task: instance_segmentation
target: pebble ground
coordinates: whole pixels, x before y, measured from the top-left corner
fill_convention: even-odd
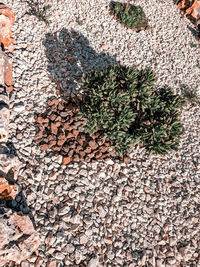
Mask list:
[[[16,41],[16,48],[13,54],[13,71],[15,88],[11,96],[12,110],[10,128],[10,139],[23,165],[18,182],[21,187],[41,237],[41,244],[37,253],[30,259],[20,265],[24,267],[85,266],[91,267],[104,266],[130,267],[147,266],[200,267],[200,166],[199,162],[200,138],[200,113],[199,106],[188,103],[182,111],[183,134],[178,152],[171,152],[165,156],[148,156],[143,150],[134,148],[131,154],[131,163],[127,165],[118,161],[107,160],[88,163],[74,163],[67,166],[62,165],[62,157],[56,157],[50,152],[42,152],[34,141],[36,130],[35,113],[45,112],[48,98],[55,95],[58,88],[65,96],[79,91],[80,73],[101,68],[108,64],[118,62],[130,66],[135,65],[139,68],[151,67],[157,75],[156,87],[170,85],[178,94],[183,89],[191,89],[200,93],[200,52],[198,43],[191,31],[194,26],[181,13],[171,0],[138,0],[134,3],[142,6],[149,20],[150,30],[137,33],[122,26],[110,16],[107,8],[109,0],[76,0],[45,1],[44,5],[50,4],[48,26],[35,16],[26,14],[29,9],[26,1],[7,0],[6,4],[15,12],[16,20],[13,30]]]

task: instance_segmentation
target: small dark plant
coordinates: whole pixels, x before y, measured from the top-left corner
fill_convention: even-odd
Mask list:
[[[99,131],[111,144],[117,155],[122,155],[130,151],[131,145],[139,143],[146,148],[149,152],[165,154],[169,149],[177,149],[181,132],[181,124],[179,120],[180,108],[183,101],[181,97],[173,94],[171,89],[166,88],[156,91],[153,88],[155,77],[152,71],[148,69],[139,72],[136,68],[130,68],[123,66],[109,67],[101,71],[97,71],[87,74],[83,74],[82,81],[82,87],[84,91],[82,99],[78,101],[79,111],[79,118],[86,120],[85,130],[91,134]]]
[[[40,21],[44,21],[48,26],[48,17],[47,13],[48,11],[51,7],[51,5],[48,5],[42,6],[39,0],[25,0],[25,1],[28,5],[30,8],[29,12],[26,13],[29,15],[33,15],[37,17]]]
[[[82,26],[84,22],[82,21],[84,20],[80,20],[77,16],[75,20],[78,25]]]
[[[111,1],[110,6],[109,5],[110,13],[115,16],[114,17],[127,27],[139,31],[146,28],[148,26],[147,21],[145,14],[143,10],[140,6],[135,6],[130,4],[130,1],[127,2],[127,4],[118,2]]]
[[[190,47],[193,48],[197,48],[198,46],[198,44],[192,43],[190,43]]]

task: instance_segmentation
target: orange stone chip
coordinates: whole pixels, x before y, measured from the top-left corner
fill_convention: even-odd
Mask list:
[[[71,159],[70,157],[64,157],[63,160],[63,164],[66,165],[70,163]]]

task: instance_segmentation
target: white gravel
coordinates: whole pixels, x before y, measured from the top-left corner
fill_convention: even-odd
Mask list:
[[[149,20],[151,30],[138,33],[123,27],[110,17],[107,8],[109,0],[66,1],[68,0],[52,1],[48,27],[34,16],[25,15],[28,5],[18,0],[9,0],[4,2],[15,11],[16,22],[13,28],[15,38],[17,42],[13,57],[14,92],[11,97],[11,103],[20,104],[12,110],[10,128],[10,140],[14,145],[19,157],[24,164],[19,180],[41,236],[41,245],[39,251],[24,266],[68,266],[123,266],[127,267],[146,266],[195,266],[200,267],[200,214],[199,210],[200,196],[200,166],[199,162],[200,134],[200,117],[199,106],[186,105],[182,113],[183,131],[179,152],[172,152],[165,156],[148,156],[140,149],[133,149],[131,163],[127,166],[123,163],[111,160],[88,163],[76,163],[65,166],[60,165],[62,159],[41,151],[34,141],[35,129],[34,113],[45,112],[48,98],[56,94],[58,84],[68,95],[71,89],[74,93],[79,90],[80,74],[116,61],[129,66],[135,65],[139,68],[151,67],[155,71],[157,78],[156,87],[168,85],[178,92],[185,86],[200,93],[200,68],[199,47],[192,48],[191,43],[198,44],[188,27],[195,27],[181,13],[171,0],[137,0],[136,3],[142,6]]]

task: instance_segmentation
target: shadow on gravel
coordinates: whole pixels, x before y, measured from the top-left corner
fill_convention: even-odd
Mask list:
[[[196,105],[200,105],[200,101],[196,90],[192,90],[188,85],[184,84],[183,83],[180,87],[182,95],[183,95],[186,101],[191,102],[189,103],[193,106]]]
[[[192,34],[195,38],[198,42],[200,39],[200,29],[196,29],[191,27],[191,26],[188,25],[187,27]]]
[[[16,196],[14,200],[0,200],[0,209],[5,208],[10,209],[14,212],[20,212],[24,215],[28,215],[33,224],[33,225],[36,230],[36,225],[34,219],[34,217],[31,211],[28,206],[26,199],[22,191],[16,195]]]
[[[78,88],[78,83],[80,82],[82,73],[91,72],[89,71],[102,69],[108,65],[112,64],[118,64],[115,58],[111,56],[104,52],[98,53],[90,46],[89,41],[86,37],[79,33],[74,30],[69,31],[69,30],[63,28],[62,30],[52,33],[53,34],[48,33],[43,43],[46,49],[46,55],[49,63],[48,66],[48,70],[51,76],[52,81],[56,83],[57,87],[63,95],[68,95],[72,92],[76,92]]]

